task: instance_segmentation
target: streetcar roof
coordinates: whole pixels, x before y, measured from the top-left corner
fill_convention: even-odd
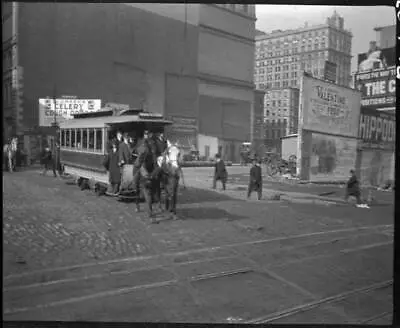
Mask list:
[[[61,128],[102,128],[114,124],[134,123],[135,122],[140,123],[144,123],[165,124],[166,125],[174,123],[171,121],[160,118],[161,119],[139,117],[138,115],[125,115],[123,116],[118,116],[96,117],[88,118],[72,119],[64,121],[60,125]]]

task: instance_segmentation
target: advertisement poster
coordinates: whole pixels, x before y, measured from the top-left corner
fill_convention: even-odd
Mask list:
[[[351,169],[355,169],[357,150],[357,140],[352,138],[340,137],[323,135],[323,134],[312,133],[311,143],[310,166],[310,181],[340,181],[347,180]]]
[[[360,139],[360,145],[364,148],[395,149],[396,133],[396,118],[394,113],[389,113],[373,109],[365,108],[361,108],[358,139]]]
[[[72,119],[74,117],[72,115],[77,113],[92,112],[97,111],[101,109],[101,99],[57,99],[54,105],[54,99],[50,98],[43,98],[39,100],[39,126],[51,126],[55,119],[58,124],[68,119]]]
[[[358,65],[359,71],[366,71],[388,67],[396,66],[396,51],[395,47],[389,48],[380,49],[375,45],[371,45],[371,49],[366,53],[362,53],[358,55]]]
[[[352,137],[356,137],[358,129],[360,110],[360,105],[361,95],[358,91],[348,88],[343,87],[304,75],[302,79],[301,91],[301,107],[299,120],[301,128],[317,132],[328,133]]]
[[[355,87],[361,92],[362,96],[361,104],[363,107],[376,108],[395,107],[396,101],[396,68],[392,68],[372,71],[355,74]]]

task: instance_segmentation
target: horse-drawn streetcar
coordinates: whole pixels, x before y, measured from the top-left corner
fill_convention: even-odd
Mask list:
[[[166,125],[172,124],[172,122],[164,119],[162,115],[155,113],[145,112],[139,109],[131,109],[118,112],[111,109],[105,109],[98,112],[75,114],[73,119],[67,120],[60,124],[60,160],[66,174],[74,177],[81,189],[88,187],[94,190],[99,195],[105,193],[109,184],[109,175],[104,165],[104,160],[107,155],[111,138],[114,136],[117,130],[126,132],[136,140],[142,139],[145,130],[149,130],[155,132],[163,132]],[[133,165],[127,164],[121,169],[121,186],[119,195],[138,196],[128,190],[133,178]]]

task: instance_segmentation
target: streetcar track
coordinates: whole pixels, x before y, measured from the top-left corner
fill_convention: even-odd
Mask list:
[[[247,273],[253,271],[250,267],[240,269],[225,271],[209,274],[205,274],[194,276],[188,278],[178,278],[165,281],[148,284],[140,285],[109,290],[91,294],[61,300],[27,307],[3,309],[3,314],[12,314],[53,307],[71,304],[104,297],[115,296],[125,294],[139,290],[142,290],[176,285],[185,281],[194,282],[211,279],[213,279],[240,274]]]
[[[391,316],[393,312],[391,311],[387,311],[380,314],[370,317],[370,318],[359,321],[358,324],[363,325],[361,324],[366,324],[373,321],[383,318],[388,317],[386,316]]]
[[[67,283],[76,282],[86,280],[103,278],[103,277],[120,275],[136,273],[165,268],[162,264],[160,265],[155,265],[137,269],[130,270],[112,271],[103,274],[85,275],[73,278],[68,278],[56,280],[52,280],[45,282],[29,284],[30,285],[23,285],[7,287],[3,287],[3,292],[7,292],[40,287],[44,287],[52,285]],[[179,267],[180,266],[191,264],[202,264],[213,261],[218,260],[231,259],[235,259],[231,256],[226,256],[222,257],[218,257],[210,259],[204,260],[198,260],[176,263],[174,265]]]
[[[42,287],[59,284],[102,278],[104,277],[118,275],[134,273],[143,271],[150,270],[158,269],[164,267],[161,265],[150,265],[144,268],[129,270],[113,271],[109,271],[101,274],[97,274],[87,275],[86,273],[82,273],[82,276],[71,278],[67,278],[23,285],[13,286],[3,288],[3,292],[33,288]],[[224,260],[229,259],[235,260],[239,255],[237,253],[237,257],[229,256],[224,256],[216,257],[205,259],[201,259],[189,261],[185,261],[177,263],[173,263],[173,266],[182,266],[190,264],[202,264],[220,260]],[[333,239],[325,240],[314,243],[309,243],[300,246],[301,248],[305,247],[322,245],[340,241],[344,240],[348,240],[370,234],[370,232],[365,232],[360,234],[343,237],[337,237]],[[280,250],[284,250],[286,251],[300,247],[295,245],[293,246],[288,246],[280,248]],[[305,261],[309,259],[318,258],[318,254],[316,257],[310,257],[302,258],[301,261]],[[288,261],[284,263],[284,265],[293,263]],[[342,252],[340,249],[338,252]],[[295,263],[300,260],[296,260]]]
[[[268,323],[300,313],[314,309],[322,305],[333,303],[337,301],[343,300],[351,296],[384,288],[391,286],[393,283],[393,279],[389,280],[356,289],[325,298],[312,302],[307,303],[302,305],[293,307],[283,310],[261,317],[249,320],[244,323],[251,324],[263,324]],[[374,317],[371,321],[375,319]]]
[[[355,252],[362,251],[369,249],[378,247],[387,246],[393,244],[393,241],[388,242],[376,243],[357,247],[341,250],[340,249],[337,253],[329,254],[318,255],[306,257],[299,259],[294,260],[285,262],[280,264],[272,265],[275,268],[298,263],[302,263],[308,261],[318,259],[333,257],[343,254],[347,254]]]
[[[21,273],[13,274],[3,277],[3,281],[6,280],[43,273],[78,269],[118,263],[128,262],[143,261],[157,259],[162,257],[181,256],[199,253],[219,250],[223,249],[239,247],[249,245],[256,245],[280,241],[286,241],[296,239],[340,233],[368,230],[374,231],[382,229],[393,228],[393,224],[389,225],[383,225],[365,226],[361,227],[315,232],[311,233],[288,236],[251,241],[239,243],[227,244],[219,246],[205,247],[197,249],[153,255],[142,256],[138,256],[116,259],[82,264],[35,270]]]

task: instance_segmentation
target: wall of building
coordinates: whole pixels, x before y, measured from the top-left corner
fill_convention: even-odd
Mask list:
[[[386,48],[395,47],[396,45],[396,25],[391,25],[393,26],[387,26],[379,28],[377,32],[377,45],[381,48]]]
[[[222,32],[225,34],[228,33],[232,37],[238,37],[253,43],[255,34],[255,17],[253,14],[247,15],[241,14],[239,10],[232,11],[213,4],[203,4],[200,11],[199,22],[200,25]]]
[[[207,158],[205,159],[213,158],[218,153],[219,149],[218,150],[219,143],[218,138],[210,136],[199,134],[198,137],[198,148],[200,155],[200,156],[204,156]]]
[[[281,139],[281,155],[282,159],[287,160],[289,160],[289,157],[293,155],[297,156],[297,135],[292,135],[294,136],[287,136]]]
[[[187,97],[180,97],[171,103],[173,96],[168,93],[176,94],[178,88],[193,89],[193,83],[180,83],[166,77],[166,72],[172,75],[180,75],[197,76],[198,30],[196,26],[162,16],[125,4],[86,4],[82,3],[56,4],[31,4],[25,3],[21,5],[20,30],[20,60],[25,74],[25,122],[27,126],[38,124],[38,97],[52,96],[55,88],[58,95],[66,94],[84,98],[98,98],[108,102],[126,103],[132,106],[140,106],[144,102],[149,109],[162,113],[166,102],[169,112],[180,112],[187,107]],[[191,106],[190,111],[196,111]]]

